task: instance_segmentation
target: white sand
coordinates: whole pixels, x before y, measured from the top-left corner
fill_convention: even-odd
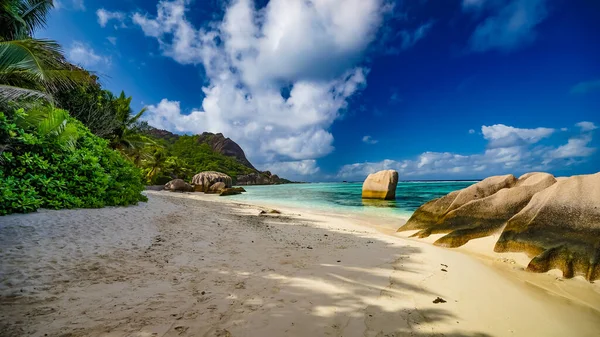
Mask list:
[[[261,206],[242,205],[214,196],[148,191],[150,201],[134,207],[86,210],[44,211],[33,214],[0,217],[0,336],[199,336],[600,336],[600,300],[598,286],[579,279],[560,280],[553,274],[533,274],[522,271],[522,262],[509,263],[517,256],[501,257],[485,252],[481,247],[490,244],[478,240],[462,250],[445,250],[425,242],[406,239],[392,232],[402,221],[386,221],[319,213],[308,210],[282,209],[283,215],[257,216]],[[432,303],[439,296],[447,303]]]

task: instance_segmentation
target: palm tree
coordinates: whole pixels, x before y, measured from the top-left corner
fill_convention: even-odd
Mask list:
[[[52,94],[60,90],[72,88],[80,83],[90,81],[89,73],[67,62],[58,43],[52,40],[32,38],[32,34],[46,24],[46,17],[53,4],[53,0],[0,0],[0,102],[32,97],[51,100]]]

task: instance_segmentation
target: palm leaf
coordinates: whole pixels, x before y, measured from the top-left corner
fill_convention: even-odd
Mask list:
[[[30,98],[40,98],[48,100],[51,100],[51,96],[44,92],[38,90],[21,88],[19,87],[7,85],[0,85],[0,102],[3,102],[19,100]]]
[[[0,84],[46,92],[50,94],[59,90],[68,90],[78,85],[92,81],[89,73],[68,63],[63,57],[60,45],[54,41],[41,39],[22,39],[24,40],[0,41]],[[1,98],[5,100],[16,95]]]

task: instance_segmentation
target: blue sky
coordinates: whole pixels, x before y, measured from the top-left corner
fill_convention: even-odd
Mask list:
[[[402,1],[380,0],[276,0],[266,1],[168,0],[155,2],[143,0],[61,0],[51,14],[48,27],[36,35],[60,41],[69,60],[97,72],[108,89],[133,96],[134,108],[149,107],[146,119],[151,125],[179,133],[221,132],[240,144],[254,165],[292,179],[308,181],[357,180],[379,169],[397,169],[402,179],[469,179],[498,174],[546,171],[562,176],[600,171],[599,135],[600,115],[600,49],[597,34],[600,30],[599,1],[506,0]]]

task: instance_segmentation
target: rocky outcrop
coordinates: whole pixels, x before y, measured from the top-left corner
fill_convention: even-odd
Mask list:
[[[218,194],[221,196],[227,196],[241,194],[242,192],[246,192],[246,190],[241,187],[234,187],[232,188],[227,188],[223,190]]]
[[[170,181],[164,185],[165,190],[183,192],[191,192],[194,190],[192,186],[183,180],[181,179],[175,179]]]
[[[369,199],[378,199],[391,200],[395,199],[395,194],[398,181],[398,173],[393,170],[384,170],[368,175],[362,186],[362,198]]]
[[[245,166],[254,170],[256,170],[246,157],[244,152],[239,145],[229,138],[224,137],[223,133],[212,134],[214,133],[205,132],[199,135],[198,142],[201,143],[206,143],[211,146],[214,151],[222,154],[226,156],[233,157],[239,162]]]
[[[285,182],[276,175],[272,175],[270,171],[265,171],[263,172],[258,172],[250,174],[237,176],[236,185],[265,185],[280,184]]]
[[[534,194],[554,184],[556,180],[552,175],[545,173],[525,174],[518,179],[511,175],[491,177],[464,189],[428,203],[419,208],[401,229],[406,230],[422,229],[413,235],[422,238],[426,237],[432,234],[450,233],[437,240],[433,244],[449,247],[460,247],[472,239],[491,235],[504,227],[506,221],[525,207]]]
[[[449,247],[458,247],[473,239],[497,233],[502,233],[494,249],[498,252],[526,252],[532,259],[527,270],[542,272],[555,268],[561,269],[565,277],[572,277],[579,274],[591,281],[600,278],[600,174],[557,179],[550,174],[533,172],[524,175],[517,179],[511,175],[491,177],[462,190],[453,192],[443,197],[429,202],[420,207],[399,231],[420,230],[412,236],[426,237],[432,234],[447,233],[434,244]]]
[[[204,192],[207,193],[213,194],[217,193],[220,193],[227,189],[226,184],[223,182],[217,182],[213,184]]]
[[[573,176],[567,179],[561,179],[555,184],[535,195],[526,207],[509,220],[496,245],[494,250],[498,252],[524,252],[533,258],[527,267],[529,271],[544,272],[556,268],[562,270],[564,277],[569,278],[580,274],[590,281],[600,279],[600,172],[592,175]]]
[[[193,176],[192,181],[193,186],[194,184],[194,191],[199,192],[208,192],[211,187],[216,183],[221,182],[224,184],[224,188],[228,188],[232,186],[232,178],[225,174],[220,172],[210,171],[205,171],[197,174]]]

